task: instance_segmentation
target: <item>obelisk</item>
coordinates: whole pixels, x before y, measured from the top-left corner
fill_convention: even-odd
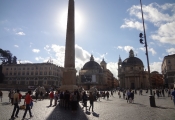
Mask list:
[[[76,85],[76,77],[75,60],[75,29],[74,22],[75,24],[74,19],[75,19],[74,14],[74,0],[69,0],[68,7],[68,12],[67,23],[66,40],[65,50],[65,54],[64,69],[63,74],[62,87],[61,85],[60,90],[65,90],[74,91],[72,90],[79,88]]]

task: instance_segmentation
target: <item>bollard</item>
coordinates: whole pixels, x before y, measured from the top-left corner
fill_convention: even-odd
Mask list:
[[[154,96],[152,95],[149,96],[150,102],[150,106],[152,107],[156,107],[155,100]]]

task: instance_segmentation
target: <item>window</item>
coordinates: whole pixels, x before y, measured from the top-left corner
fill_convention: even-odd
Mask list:
[[[169,66],[169,70],[171,70],[171,66]]]
[[[28,70],[30,70],[29,66],[27,69]]]
[[[16,70],[16,68],[13,69]]]
[[[31,75],[33,75],[33,72],[31,72]]]
[[[33,66],[31,69],[34,70]]]
[[[132,70],[133,70],[133,67],[129,68]]]
[[[40,75],[42,75],[42,72],[40,72]]]
[[[20,75],[20,72],[18,72],[18,75]]]
[[[17,75],[15,72],[14,75]]]
[[[29,83],[30,82],[26,81],[25,84],[28,85]]]
[[[12,75],[12,73],[9,74]]]
[[[25,75],[25,72],[23,72],[22,75]]]
[[[44,75],[47,75],[47,72],[44,72]]]
[[[168,61],[169,65],[171,62],[169,59]]]
[[[38,81],[35,81],[34,84],[37,85],[38,85]]]
[[[38,72],[35,72],[35,75],[38,75]]]
[[[22,69],[25,70],[25,68]]]
[[[8,70],[8,68],[5,69]]]
[[[18,70],[21,70],[21,68],[18,68]]]
[[[41,70],[44,68],[40,67],[40,71]]]
[[[27,75],[29,75],[29,72],[27,72]]]

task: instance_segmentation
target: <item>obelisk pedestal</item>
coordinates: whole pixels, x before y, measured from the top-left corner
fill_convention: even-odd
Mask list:
[[[66,36],[65,54],[64,68],[63,75],[62,86],[60,88],[61,91],[70,90],[68,91],[73,91],[79,88],[76,85],[76,77],[75,60],[75,35],[74,18],[74,0],[69,0],[68,11],[67,27]]]

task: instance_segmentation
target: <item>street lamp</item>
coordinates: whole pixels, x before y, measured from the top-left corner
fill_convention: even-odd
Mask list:
[[[145,44],[145,46],[144,46],[146,49],[147,65],[148,65],[148,77],[150,85],[150,97],[149,95],[150,99],[150,105],[151,107],[155,107],[156,106],[155,103],[155,99],[153,94],[152,93],[152,86],[150,78],[150,73],[149,60],[148,55],[147,44],[146,35],[144,21],[143,15],[142,4],[141,0],[140,1],[141,8],[142,18],[143,26],[144,34],[140,33],[139,35],[140,39],[140,43],[143,44]],[[144,37],[144,41],[143,39]]]

